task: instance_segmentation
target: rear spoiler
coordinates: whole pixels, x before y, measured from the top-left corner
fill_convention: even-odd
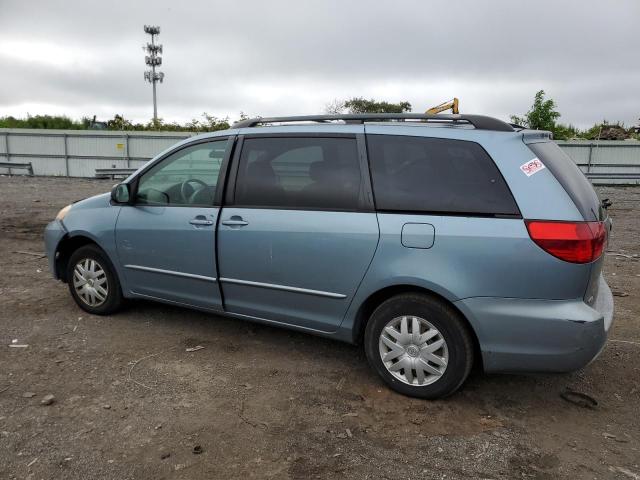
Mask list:
[[[523,138],[523,142],[526,144],[537,143],[549,141],[553,139],[552,133],[548,131],[538,130],[527,130],[522,131]]]

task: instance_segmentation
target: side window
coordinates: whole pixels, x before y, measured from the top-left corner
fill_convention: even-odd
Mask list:
[[[153,205],[192,206],[212,206],[218,181],[219,174],[227,143],[226,139],[194,145],[184,148],[172,154],[143,174],[139,181],[136,198],[136,204]]]
[[[483,214],[518,214],[518,208],[506,183],[493,161],[479,144],[468,141],[432,138],[383,135],[367,135],[367,141],[376,205],[378,210]]]
[[[235,204],[241,206],[356,210],[359,205],[361,178],[356,140],[352,138],[275,138],[249,138],[244,140],[240,160],[235,195]]]

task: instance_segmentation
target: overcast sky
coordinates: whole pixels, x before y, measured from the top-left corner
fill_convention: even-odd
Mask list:
[[[160,24],[165,82],[158,87],[158,115],[168,121],[186,121],[204,112],[236,119],[241,110],[250,115],[303,114],[322,113],[329,101],[357,96],[392,101],[408,100],[417,112],[456,96],[460,98],[462,112],[486,114],[508,119],[509,115],[526,113],[536,91],[542,89],[557,102],[562,121],[584,128],[604,119],[636,125],[640,112],[640,0],[576,1],[416,1],[330,0],[188,1],[0,0],[0,116],[48,113],[77,117],[96,115],[105,121],[117,113],[140,122],[152,118],[151,86],[143,81],[145,36],[143,24]]]

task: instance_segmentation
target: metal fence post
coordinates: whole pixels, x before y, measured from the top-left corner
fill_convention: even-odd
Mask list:
[[[7,141],[8,132],[3,134],[4,139],[3,143],[5,147],[4,152],[0,153],[0,157],[1,156],[5,157],[7,162],[9,161],[8,156],[8,152],[6,151]]]
[[[9,132],[6,132],[5,137],[5,151],[7,162],[11,162],[10,158],[9,139]],[[11,177],[12,172],[10,166],[8,169],[8,173]]]
[[[587,168],[587,173],[590,173],[591,169],[592,160],[593,148],[593,143],[589,143],[589,150]]]
[[[63,151],[65,163],[65,176],[69,177],[69,166],[68,145],[68,134],[65,133],[63,137],[63,147],[64,145]]]
[[[130,164],[129,145],[129,135],[127,134],[125,134],[125,151],[126,167],[129,168],[130,168]]]

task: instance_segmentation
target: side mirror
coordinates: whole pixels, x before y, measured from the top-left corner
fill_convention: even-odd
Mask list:
[[[129,184],[125,183],[121,183],[114,186],[111,191],[111,199],[113,203],[118,204],[128,204],[130,201],[130,189]]]

